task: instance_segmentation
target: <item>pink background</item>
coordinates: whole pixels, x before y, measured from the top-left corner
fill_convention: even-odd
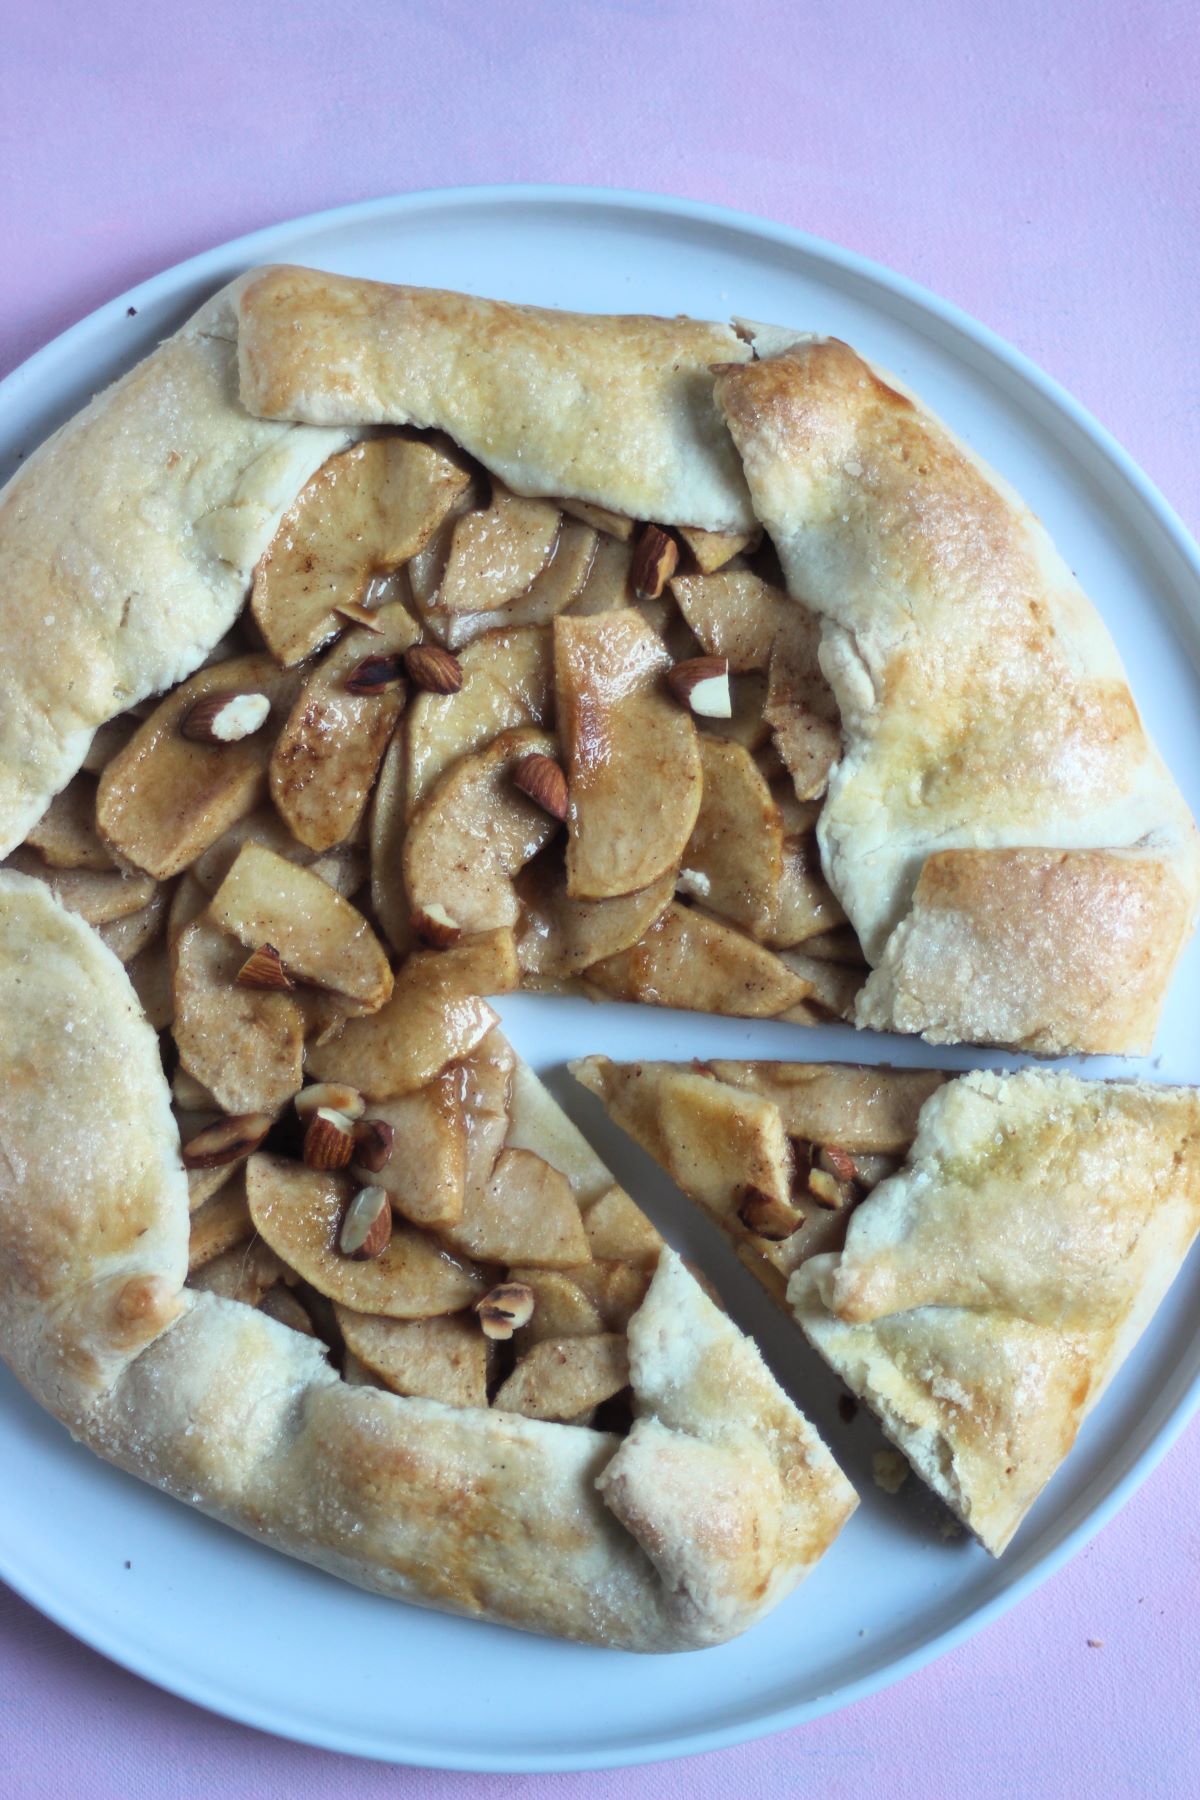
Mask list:
[[[1200,24],[1194,0],[1096,0],[1090,7],[869,0],[850,5],[659,0],[503,0],[503,4],[212,0],[201,9],[119,0],[0,0],[0,373],[104,299],[184,256],[264,223],[361,197],[460,183],[548,180],[635,187],[723,202],[802,227],[877,258],[965,306],[1060,378],[1128,446],[1194,530],[1200,525],[1200,381],[1195,345],[1200,266],[1197,106]],[[0,1588],[0,1795],[117,1797],[459,1795],[764,1797],[796,1792],[838,1796],[1196,1795],[1200,1778],[1200,1518],[1200,1427],[1195,1426],[1136,1498],[1076,1562],[970,1644],[891,1691],[801,1731],[710,1757],[613,1776],[485,1778],[391,1770],[281,1743],[206,1715],[103,1662]]]

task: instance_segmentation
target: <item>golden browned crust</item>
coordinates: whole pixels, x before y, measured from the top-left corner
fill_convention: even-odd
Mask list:
[[[243,291],[240,310],[241,393],[244,404],[260,417],[327,425],[404,424],[443,429],[517,493],[584,500],[636,518],[735,532],[752,530],[754,518],[736,455],[714,405],[711,364],[744,360],[750,353],[729,326],[678,318],[576,314],[281,267],[258,272]]]
[[[1200,856],[1195,826],[1139,719],[1117,654],[1101,622],[1028,507],[937,421],[838,340],[783,340],[777,332],[759,337],[767,358],[720,375],[716,393],[741,454],[757,512],[779,550],[792,593],[822,616],[821,664],[839,700],[845,745],[818,826],[826,874],[879,974],[868,987],[859,1022],[925,1032],[939,1041],[962,1039],[1134,1053],[1151,1039],[1176,957],[1200,899]],[[976,864],[957,876],[964,925],[974,982],[956,995],[927,971],[944,951],[946,858],[922,873],[941,851],[1123,851],[1104,888],[1082,878],[1091,904],[1046,922],[1058,941],[1052,968],[1040,970],[1014,1031],[1003,962],[1009,943],[995,932],[999,869],[1013,882],[1020,862]],[[1097,1006],[1097,924],[1109,915],[1122,931],[1123,996],[1115,1007]],[[1127,868],[1134,856],[1147,859],[1144,876]]]
[[[791,1589],[834,1538],[856,1501],[825,1447],[771,1378],[761,1360],[671,1253],[665,1251],[630,1332],[636,1433],[625,1443],[596,1431],[348,1386],[335,1375],[320,1344],[238,1302],[187,1290],[188,1193],[156,1042],[119,963],[90,928],[60,907],[42,882],[0,873],[0,1092],[0,1352],[37,1399],[98,1453],[268,1544],[395,1598],[628,1649],[677,1650],[722,1641],[744,1629]],[[548,1153],[570,1130],[528,1070],[521,1070],[523,1132]],[[687,1515],[672,1516],[677,1481],[688,1486]]]

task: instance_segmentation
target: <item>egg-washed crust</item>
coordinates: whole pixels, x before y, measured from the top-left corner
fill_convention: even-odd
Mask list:
[[[390,424],[441,428],[518,494],[582,499],[642,520],[731,532],[751,531],[756,522],[738,458],[714,403],[711,365],[747,359],[752,353],[729,325],[634,315],[592,315],[524,306],[424,288],[404,287],[283,266],[259,271],[241,291],[239,343],[242,400],[249,410],[264,417],[343,427]]]
[[[1049,1054],[1077,1051],[1140,1054],[1150,1047],[1171,974],[1200,902],[1200,840],[1183,801],[1142,725],[1116,651],[1099,617],[1025,503],[914,399],[839,341],[745,327],[761,359],[719,374],[716,395],[742,457],[756,512],[778,549],[791,592],[822,617],[820,660],[841,708],[844,748],[817,826],[825,873],[876,969],[859,998],[859,1024],[922,1032],[932,1041],[995,1042]]]
[[[490,1410],[460,1409],[342,1383],[317,1343],[245,1305],[187,1289],[188,1193],[155,1034],[142,1015],[122,966],[90,928],[60,907],[41,882],[0,873],[0,1288],[0,1352],[35,1398],[98,1454],[270,1545],[387,1596],[619,1648],[655,1651],[701,1647],[738,1634],[782,1598],[828,1547],[857,1502],[822,1442],[769,1375],[761,1358],[668,1251],[629,1330],[636,1421],[628,1439]]]
[[[980,1071],[948,1082],[926,1101],[907,1165],[867,1197],[852,1215],[843,1250],[802,1264],[789,1280],[788,1302],[810,1342],[877,1417],[920,1474],[993,1554],[999,1554],[1074,1442],[1077,1430],[1148,1323],[1200,1229],[1200,1091],[1142,1083],[1112,1084],[1028,1069],[1012,1076]]]

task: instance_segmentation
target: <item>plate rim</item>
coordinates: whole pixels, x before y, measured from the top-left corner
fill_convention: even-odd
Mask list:
[[[740,234],[833,268],[903,307],[911,322],[933,318],[975,369],[996,365],[1039,402],[1044,419],[1071,426],[1075,438],[1121,481],[1149,524],[1166,540],[1196,591],[1184,604],[1200,616],[1200,549],[1173,506],[1107,428],[1034,360],[959,306],[880,262],[808,232],[733,207],[648,191],[576,184],[510,183],[458,185],[380,196],[281,220],[212,246],[157,272],[92,310],[39,348],[0,380],[0,406],[26,395],[131,305],[206,279],[234,260],[252,267],[282,237],[409,214],[510,206],[655,213]],[[814,1698],[706,1730],[575,1753],[455,1752],[418,1744],[403,1753],[382,1740],[367,1741],[259,1701],[251,1703],[187,1672],[155,1665],[116,1621],[84,1619],[52,1585],[14,1564],[5,1545],[0,1544],[0,1576],[19,1596],[85,1645],[153,1685],[225,1718],[294,1742],[372,1760],[470,1773],[556,1773],[638,1766],[715,1751],[795,1728],[878,1693],[967,1641],[1048,1579],[1103,1529],[1162,1461],[1200,1409],[1200,1375],[1198,1370],[1150,1441],[1098,1501],[992,1598],[894,1660]]]

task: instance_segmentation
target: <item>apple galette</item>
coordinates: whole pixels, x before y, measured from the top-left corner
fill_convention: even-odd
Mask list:
[[[933,422],[844,348],[685,319],[591,318],[277,268],[239,280],[31,457],[0,501],[0,1349],[37,1397],[101,1453],[266,1541],[389,1594],[587,1640],[653,1650],[716,1642],[742,1629],[783,1596],[833,1540],[855,1501],[827,1451],[739,1334],[512,1054],[487,998],[523,987],[814,1025],[832,1019],[1033,1047],[1134,1050],[1150,1036],[1200,890],[1194,826],[1145,735],[1105,631],[1022,509]],[[837,1249],[850,1200],[896,1168],[938,1076],[860,1076],[825,1102],[871,1122],[863,1143],[817,1132],[805,1183],[825,1213],[798,1221],[786,1128],[746,1117],[757,1075],[714,1070],[685,1182],[720,1211],[728,1186],[780,1289],[810,1252]]]
[[[794,1315],[810,1342],[877,1417],[923,1478],[992,1553],[999,1554],[1074,1443],[1078,1427],[1148,1323],[1200,1229],[1200,1093],[1186,1088],[1095,1082],[1035,1070],[1009,1075],[979,1072],[951,1079],[921,1071],[762,1062],[617,1064],[592,1056],[572,1068],[612,1115],[733,1238],[743,1261]]]

